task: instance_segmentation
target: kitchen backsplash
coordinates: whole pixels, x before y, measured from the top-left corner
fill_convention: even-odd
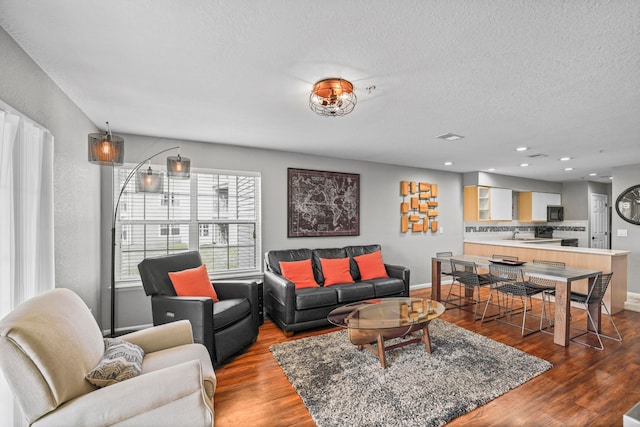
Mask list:
[[[517,221],[499,223],[469,222],[464,223],[465,228],[464,235],[465,240],[482,240],[503,239],[511,237],[514,232],[518,231],[518,237],[525,237],[529,236],[533,237],[534,233],[535,227],[544,225],[553,227],[553,238],[567,239],[572,238],[577,238],[579,247],[588,247],[589,238],[588,233],[588,221],[568,221],[549,223],[520,223]]]

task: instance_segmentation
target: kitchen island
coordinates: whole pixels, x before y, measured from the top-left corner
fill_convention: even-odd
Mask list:
[[[516,240],[496,240],[478,241],[466,240],[464,244],[464,254],[485,256],[490,257],[495,254],[513,256],[517,256],[520,261],[532,262],[534,259],[563,262],[569,267],[596,269],[605,273],[614,272],[612,280],[603,301],[612,314],[624,310],[627,293],[627,255],[630,251],[559,246],[538,241]],[[580,292],[587,293],[588,282],[584,281],[574,283],[573,290]]]

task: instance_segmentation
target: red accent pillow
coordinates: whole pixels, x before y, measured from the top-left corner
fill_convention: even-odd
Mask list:
[[[316,287],[320,287],[314,278],[310,258],[306,260],[287,262],[280,262],[280,266],[283,276],[295,284],[295,288],[298,289]]]
[[[350,262],[349,258],[340,258],[330,259],[320,258],[320,261],[324,278],[324,286],[329,286],[337,284],[354,283],[354,281],[350,273]]]
[[[169,272],[168,274],[171,281],[178,296],[189,296],[210,297],[215,302],[220,301],[208,275],[205,264],[201,265],[201,266],[176,272]]]
[[[362,280],[381,278],[389,278],[381,256],[381,251],[377,251],[372,253],[354,257],[359,269]]]

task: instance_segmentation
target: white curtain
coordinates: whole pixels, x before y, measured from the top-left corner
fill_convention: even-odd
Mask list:
[[[53,137],[48,130],[40,126],[0,101],[0,319],[22,302],[55,287],[54,265],[53,214]],[[0,372],[0,426],[23,426],[23,417],[13,398],[6,382]]]

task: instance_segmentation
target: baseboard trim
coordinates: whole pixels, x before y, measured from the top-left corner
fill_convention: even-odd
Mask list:
[[[624,304],[625,311],[626,310],[637,312],[640,312],[640,295],[639,293],[627,292],[627,298]]]

